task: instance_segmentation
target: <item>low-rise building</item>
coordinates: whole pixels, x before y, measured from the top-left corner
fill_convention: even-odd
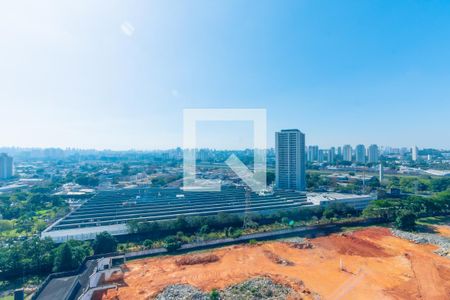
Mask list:
[[[377,199],[377,194],[368,194],[364,195],[350,194],[330,192],[325,193],[307,193],[307,201],[312,203],[315,205],[326,206],[332,203],[339,203],[346,204],[358,210],[362,210],[366,208],[370,203],[372,201]]]

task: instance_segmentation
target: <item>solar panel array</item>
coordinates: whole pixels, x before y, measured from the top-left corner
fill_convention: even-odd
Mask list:
[[[154,188],[128,189],[117,191],[108,191],[100,192],[75,211],[68,215],[51,229],[58,230],[101,226],[126,223],[132,220],[147,221],[157,221],[174,219],[180,215],[189,216],[199,216],[214,215],[221,212],[230,213],[244,213],[246,209],[246,197],[244,188],[234,187],[223,187],[221,192],[186,192],[177,188],[169,189]],[[266,195],[259,195],[251,192],[247,211],[255,212],[272,211],[291,208],[309,204],[304,193],[293,191],[278,190],[273,193]]]

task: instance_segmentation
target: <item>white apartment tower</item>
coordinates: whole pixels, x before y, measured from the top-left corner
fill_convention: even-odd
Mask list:
[[[344,161],[348,161],[351,162],[352,160],[352,149],[351,145],[344,145],[343,148],[343,159]]]
[[[287,130],[283,130],[275,133],[276,165],[276,187],[282,189],[289,189],[303,191],[306,189],[306,171],[305,135],[297,129],[289,129]]]
[[[364,145],[360,144],[361,145],[357,145],[355,149],[356,162],[361,164],[365,164],[366,162],[366,149]]]

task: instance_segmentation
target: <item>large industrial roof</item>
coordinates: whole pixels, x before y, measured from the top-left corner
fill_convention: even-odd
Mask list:
[[[44,236],[58,235],[89,234],[97,233],[104,230],[117,233],[126,230],[125,226],[130,220],[155,221],[174,219],[181,215],[188,216],[213,215],[221,212],[232,213],[242,213],[246,211],[268,211],[298,207],[302,205],[307,205],[305,193],[293,191],[277,190],[272,193],[262,195],[250,192],[248,201],[246,201],[246,191],[240,187],[225,187],[219,192],[190,192],[175,188],[168,189],[156,188],[139,188],[100,192],[56,224],[44,232]]]

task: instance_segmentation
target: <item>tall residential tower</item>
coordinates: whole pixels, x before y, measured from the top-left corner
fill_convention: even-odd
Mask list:
[[[343,159],[344,161],[348,161],[351,162],[352,160],[352,149],[351,145],[344,145],[343,148]]]
[[[370,163],[374,163],[374,164],[379,162],[379,149],[377,145],[375,144],[373,144],[369,146],[368,151],[368,162]]]
[[[364,145],[360,144],[361,145],[357,145],[355,149],[356,162],[361,164],[365,164],[366,162],[366,149]]]
[[[297,129],[290,129],[288,130],[281,130],[280,132],[276,132],[275,136],[276,162],[276,187],[282,189],[289,189],[303,191],[306,189],[306,171],[305,135]]]

